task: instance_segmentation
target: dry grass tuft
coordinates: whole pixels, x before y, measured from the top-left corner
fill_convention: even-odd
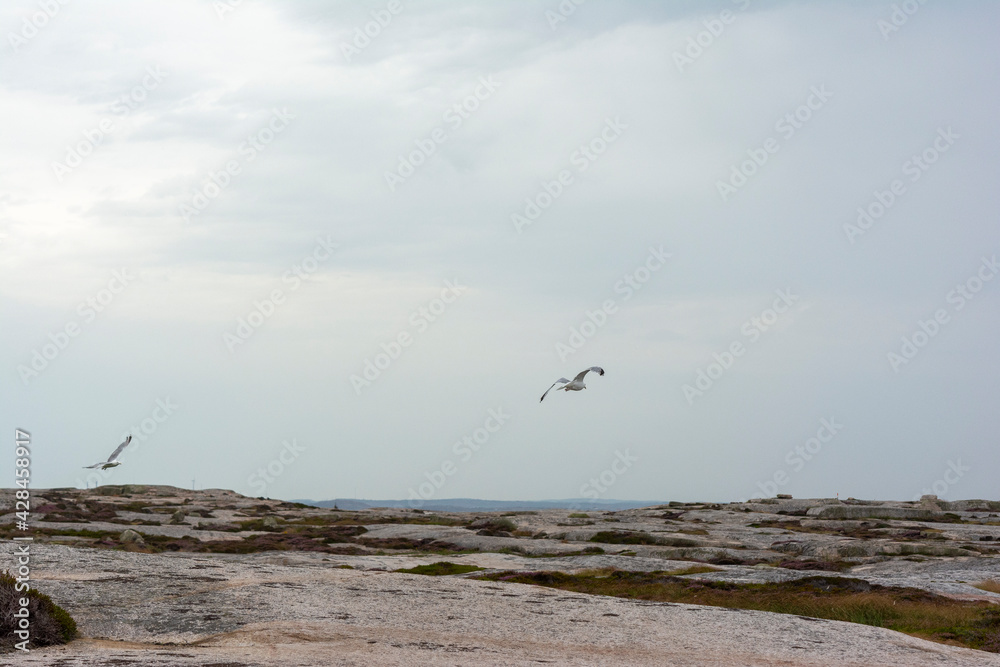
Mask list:
[[[560,572],[504,572],[485,575],[482,579],[541,585],[575,592],[654,601],[685,603],[764,611],[859,623],[892,629],[931,640],[1000,653],[1000,607],[989,603],[958,600],[911,588],[886,587],[847,577],[818,576],[780,583],[749,584],[682,578],[666,572],[630,572],[618,570],[600,570],[572,575]]]
[[[1000,580],[996,579],[989,579],[974,585],[975,587],[986,591],[1000,594]]]

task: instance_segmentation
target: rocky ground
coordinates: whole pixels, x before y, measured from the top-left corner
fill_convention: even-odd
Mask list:
[[[715,571],[684,576],[738,582],[786,581],[819,573],[863,579],[876,584],[915,587],[950,597],[1000,602],[1000,595],[974,586],[1000,577],[1000,503],[975,500],[949,503],[928,497],[919,503],[774,499],[738,504],[676,503],[644,509],[604,512],[437,513],[398,509],[339,511],[244,497],[226,490],[188,491],[170,487],[33,490],[31,576],[36,587],[68,610],[79,624],[82,640],[15,656],[17,663],[40,665],[513,665],[546,663],[584,665],[1000,665],[1000,655],[926,641],[881,628],[781,614],[587,595],[520,584],[477,580],[470,577],[501,570],[578,572],[602,568],[635,571],[680,570],[695,564],[711,564]],[[0,570],[13,566],[14,496],[0,490]],[[486,569],[474,574],[434,577],[393,571],[444,560]]]

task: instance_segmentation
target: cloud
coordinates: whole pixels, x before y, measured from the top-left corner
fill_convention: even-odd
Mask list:
[[[997,297],[990,284],[897,378],[884,357],[1000,244],[994,230],[996,166],[995,7],[926,5],[886,41],[877,26],[889,7],[811,2],[695,3],[585,3],[552,26],[556,2],[405,4],[350,61],[343,50],[385,5],[243,2],[220,18],[210,2],[69,3],[23,46],[3,52],[0,226],[0,308],[6,379],[0,382],[0,402],[53,442],[98,445],[148,413],[150,401],[168,394],[184,406],[115,479],[187,484],[182,454],[212,449],[198,480],[218,487],[243,483],[253,470],[230,471],[234,451],[264,462],[287,437],[308,448],[310,463],[288,470],[267,492],[284,498],[344,496],[399,497],[441,461],[442,453],[496,404],[515,415],[494,444],[453,480],[455,494],[530,498],[571,496],[620,448],[630,446],[643,463],[615,486],[617,496],[678,499],[735,498],[758,481],[745,471],[768,468],[824,416],[835,413],[851,426],[825,451],[824,469],[800,480],[808,494],[847,493],[861,456],[867,462],[853,495],[909,498],[957,454],[981,471],[998,460],[987,444],[997,425],[985,397],[997,369],[989,336]],[[123,266],[138,278],[26,390],[15,370]],[[409,317],[454,278],[470,288],[358,397],[348,379],[385,344],[413,326]],[[962,135],[854,245],[842,229],[924,149],[943,126]],[[639,266],[651,245],[671,251],[671,260],[565,362],[555,348]],[[802,298],[691,406],[681,388],[722,354],[785,288]],[[537,410],[537,395],[555,378],[596,362],[609,371],[599,384]],[[232,354],[222,338],[276,288],[288,299]],[[328,235],[339,250],[294,292],[281,278]],[[58,444],[36,470],[40,485],[70,484],[76,470],[69,444]],[[520,235],[511,221],[566,171],[573,177]],[[0,9],[0,32],[18,31],[35,6],[25,2]],[[988,494],[988,481],[971,472],[951,494]],[[914,478],[890,481],[889,464],[905,456]],[[674,57],[700,38],[700,54],[680,70]],[[746,180],[725,200],[718,192],[736,168]],[[52,167],[74,151],[88,153],[66,174]],[[404,160],[413,170],[392,190],[386,180]],[[790,133],[780,123],[805,105],[811,111]],[[207,204],[186,221],[182,211],[200,192]],[[279,133],[269,126],[277,110],[294,116]],[[137,93],[151,68],[163,70],[162,81]],[[626,126],[613,142],[601,137],[609,121]],[[780,148],[744,168],[771,138]],[[808,102],[818,87],[833,93],[818,108]],[[734,12],[718,33],[721,11]]]

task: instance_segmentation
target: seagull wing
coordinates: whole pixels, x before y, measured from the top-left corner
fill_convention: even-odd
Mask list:
[[[553,383],[540,398],[540,402],[544,400],[545,397],[553,387],[560,383],[564,383],[565,384],[570,382],[565,378],[561,378]]]
[[[599,367],[595,366],[589,368],[582,371],[574,378],[574,382],[582,381],[586,374],[591,371],[597,372],[600,375],[604,375],[604,370]]]
[[[105,462],[101,462],[90,466],[85,466],[84,468],[90,469],[97,468],[104,465]]]
[[[115,461],[120,454],[130,443],[132,439],[131,433],[114,451],[111,455],[106,462],[111,462]]]

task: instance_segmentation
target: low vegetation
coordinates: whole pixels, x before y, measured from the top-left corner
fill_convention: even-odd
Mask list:
[[[775,564],[778,567],[788,569],[804,571],[817,571],[840,572],[847,570],[857,564],[846,561],[839,560],[835,561],[804,559],[802,560],[783,560]]]
[[[317,552],[342,555],[358,555],[372,553],[414,552],[442,554],[456,554],[475,553],[476,549],[465,548],[437,539],[386,538],[374,539],[365,537],[366,530],[360,521],[347,517],[332,521],[290,521],[278,523],[268,523],[265,517],[242,521],[238,524],[202,524],[192,529],[224,532],[261,531],[253,535],[245,535],[238,539],[201,540],[191,536],[176,537],[142,533],[142,543],[123,543],[120,531],[96,530],[86,528],[52,527],[36,527],[33,532],[36,537],[51,541],[72,541],[73,545],[148,553],[178,552],[242,554],[270,551],[294,551]],[[0,526],[0,540],[15,535],[13,523]],[[429,523],[441,517],[429,516],[417,517],[417,523]],[[382,520],[366,521],[371,524],[396,522]]]
[[[985,591],[1000,594],[1000,579],[989,579],[974,585],[975,587]]]
[[[827,525],[818,525],[811,523],[803,524],[801,519],[793,520],[766,520],[749,524],[750,528],[770,528],[789,531],[806,533],[834,535],[864,540],[876,538],[884,539],[891,536],[881,530],[890,526],[886,523],[871,523],[866,521],[853,524],[831,527]]]
[[[887,587],[852,578],[815,576],[789,582],[754,584],[688,579],[667,572],[632,572],[617,570],[604,570],[575,574],[552,572],[500,572],[477,577],[485,580],[532,584],[576,592],[654,601],[695,604],[765,611],[858,623],[892,629],[923,638],[987,651],[1000,652],[1000,606],[982,602],[956,600],[913,588]]]
[[[659,542],[656,537],[648,533],[636,531],[600,531],[592,536],[589,541],[598,543],[619,544],[628,544],[657,545]]]
[[[400,524],[423,525],[456,526],[464,526],[469,522],[464,519],[445,517],[433,514],[416,514],[401,516],[389,516],[373,514],[355,514],[339,511],[335,514],[301,517],[295,520],[294,523],[304,525],[353,525]]]
[[[30,638],[26,648],[32,648],[67,643],[78,635],[76,623],[66,611],[57,605],[46,595],[34,589],[18,592],[16,578],[8,572],[0,572],[0,653],[15,650],[16,645],[22,640],[14,633],[18,626],[18,619],[13,615],[22,609],[20,599],[27,598],[29,602],[27,606]]]
[[[359,540],[366,546],[381,550],[398,551],[402,550],[427,552],[441,554],[459,554],[474,553],[478,550],[466,549],[445,541],[428,538],[419,539],[403,538],[363,538]]]
[[[657,545],[662,546],[684,547],[697,546],[698,542],[692,539],[669,536],[657,536],[641,531],[600,531],[592,536],[589,541],[598,543],[619,544]]]
[[[467,573],[486,569],[477,566],[458,564],[446,561],[441,561],[428,565],[417,566],[412,568],[394,570],[397,572],[433,576],[444,576]]]
[[[517,529],[517,524],[510,519],[505,517],[494,517],[477,519],[466,525],[465,527],[471,530],[476,530],[477,534],[491,536],[505,536],[513,534]]]
[[[600,547],[592,546],[594,547],[587,547],[578,551],[566,552],[544,553],[539,554],[525,553],[523,555],[529,558],[565,558],[579,556],[586,556],[591,555],[604,554],[605,550]]]

